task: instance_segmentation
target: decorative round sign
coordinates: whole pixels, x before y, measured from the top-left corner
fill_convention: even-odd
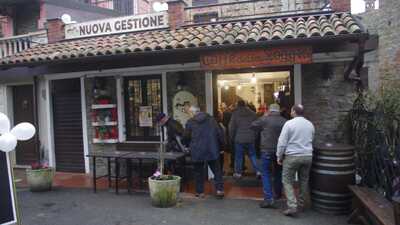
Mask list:
[[[189,110],[190,106],[194,105],[198,105],[198,102],[196,97],[191,93],[187,91],[183,90],[177,92],[173,98],[173,118],[179,122],[185,127],[186,123],[192,116],[189,112]]]

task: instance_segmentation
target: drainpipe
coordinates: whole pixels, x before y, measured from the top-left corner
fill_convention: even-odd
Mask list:
[[[33,125],[35,126],[36,130],[36,135],[34,136],[35,144],[35,152],[37,153],[38,161],[39,162],[41,162],[42,159],[40,150],[41,142],[40,144],[39,134],[40,130],[39,129],[38,110],[38,100],[37,96],[38,88],[38,80],[37,76],[34,76],[33,79],[33,110],[34,118]]]

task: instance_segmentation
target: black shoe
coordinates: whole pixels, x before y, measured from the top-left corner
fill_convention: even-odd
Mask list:
[[[260,208],[275,208],[274,201],[272,200],[265,200],[263,201],[259,204]]]
[[[195,195],[196,197],[201,199],[205,198],[205,194],[203,193],[196,193]]]

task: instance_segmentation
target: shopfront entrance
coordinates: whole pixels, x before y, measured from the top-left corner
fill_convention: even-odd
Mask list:
[[[239,100],[243,100],[247,103],[248,107],[255,111],[258,117],[262,116],[268,109],[270,104],[275,103],[280,105],[283,116],[289,116],[289,109],[294,105],[294,77],[292,67],[280,67],[276,68],[263,68],[234,70],[214,71],[212,81],[214,117],[225,126],[227,140],[229,140],[229,135],[228,130],[231,114],[236,109],[236,104]],[[234,170],[234,148],[231,142],[225,146],[223,164],[225,186],[226,192],[229,196],[240,198],[262,198],[262,181],[258,179],[247,154],[244,159],[244,172],[239,180],[232,177]],[[256,143],[257,156],[259,159],[260,153],[258,137]]]

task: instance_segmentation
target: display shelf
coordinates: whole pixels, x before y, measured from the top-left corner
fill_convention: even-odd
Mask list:
[[[116,121],[113,121],[109,122],[92,122],[92,126],[117,126],[118,123]]]
[[[118,139],[100,139],[94,138],[93,141],[93,143],[105,143],[109,144],[118,143]]]
[[[94,104],[90,107],[93,109],[106,109],[115,108],[118,106],[115,104]]]

